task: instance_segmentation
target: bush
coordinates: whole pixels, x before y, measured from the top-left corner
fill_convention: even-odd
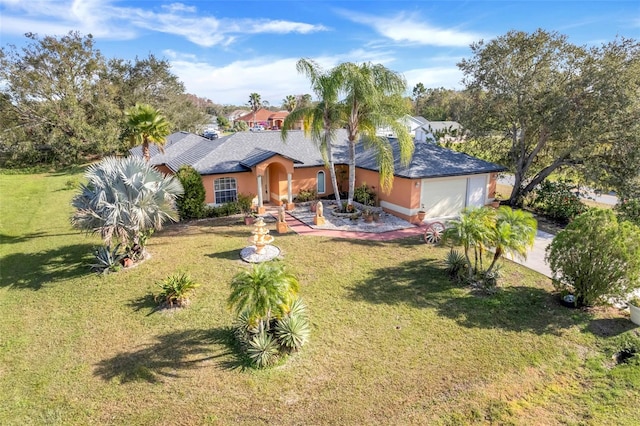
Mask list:
[[[295,198],[295,202],[305,202],[312,201],[317,199],[317,193],[315,189],[304,189],[299,192]]]
[[[238,206],[242,214],[243,214],[247,215],[251,213],[253,205],[253,201],[254,195],[250,194],[238,194],[237,196],[237,200]]]
[[[550,218],[567,223],[587,210],[587,206],[582,203],[579,198],[573,191],[575,188],[565,182],[558,182],[544,181],[535,191],[535,197],[533,203],[534,209],[540,213]]]
[[[377,196],[373,189],[367,186],[365,182],[362,185],[355,188],[354,191],[354,201],[355,201],[366,206],[376,206],[376,198]]]
[[[611,299],[623,299],[632,291],[640,286],[640,228],[627,221],[619,222],[613,211],[601,209],[592,209],[578,217],[556,236],[547,250],[546,258],[553,273],[555,287],[561,291],[567,291],[574,294],[577,306],[589,306],[606,303]]]
[[[233,215],[241,213],[240,205],[237,201],[225,203],[219,206],[207,206],[205,209],[205,217],[220,217]]]
[[[182,272],[170,276],[164,280],[159,282],[158,284],[161,290],[159,294],[155,296],[155,300],[170,306],[171,308],[175,304],[178,306],[184,306],[188,301],[188,296],[193,290],[199,286],[186,272]]]
[[[89,265],[93,271],[100,273],[105,274],[119,270],[121,267],[121,261],[125,258],[127,254],[119,251],[122,245],[120,242],[112,249],[110,245],[98,247],[94,253],[96,263],[91,264]]]
[[[176,176],[180,181],[184,189],[184,194],[176,198],[176,203],[178,210],[181,219],[197,219],[205,216],[205,189],[200,174],[192,167],[188,165],[182,165],[178,171]]]
[[[467,268],[467,261],[464,255],[460,252],[455,249],[450,250],[445,259],[446,267],[446,272],[454,281],[459,282],[464,282],[466,276]]]
[[[630,199],[626,199],[619,201],[614,208],[614,210],[618,216],[618,218],[621,222],[625,220],[633,223],[637,226],[640,226],[640,198],[632,198]]]

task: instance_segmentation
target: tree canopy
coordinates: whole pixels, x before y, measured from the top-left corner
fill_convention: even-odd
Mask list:
[[[183,84],[171,73],[168,61],[156,59],[152,54],[147,58],[128,61],[117,59],[106,60],[95,46],[93,37],[74,32],[59,37],[47,36],[41,38],[34,34],[25,34],[30,41],[22,50],[10,45],[0,48],[0,81],[7,82],[0,87],[0,123],[4,131],[0,140],[3,164],[49,162],[64,164],[76,163],[89,158],[125,151],[124,110],[138,102],[149,103],[162,110],[174,125],[171,130],[194,128],[205,120],[204,109],[198,109],[184,90]]]
[[[496,155],[494,159],[510,168],[515,177],[515,184],[510,199],[512,204],[520,203],[522,198],[552,173],[570,168],[588,180],[621,188],[638,172],[637,167],[620,160],[622,155],[637,159],[640,152],[638,141],[638,126],[640,111],[637,95],[640,85],[640,45],[633,40],[619,39],[599,47],[589,48],[576,46],[568,42],[565,36],[539,29],[531,34],[519,31],[511,31],[486,43],[482,41],[471,45],[473,57],[461,61],[458,66],[463,71],[468,92],[471,97],[471,106],[463,124],[487,150],[491,149]]]

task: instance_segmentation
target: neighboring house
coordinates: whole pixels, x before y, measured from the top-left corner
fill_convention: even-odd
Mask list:
[[[238,118],[243,116],[247,114],[249,111],[245,109],[238,109],[240,110],[235,110],[226,116],[229,122],[233,125],[233,124]]]
[[[237,118],[236,121],[245,121],[250,129],[251,127],[262,126],[266,129],[272,129],[276,130],[281,129],[285,118],[288,116],[289,112],[285,110],[275,112],[262,108],[255,112],[257,113],[250,112]]]
[[[454,121],[430,121],[420,116],[413,117],[406,114],[398,121],[404,125],[409,133],[416,142],[430,142],[435,143],[437,139],[441,138],[445,140],[452,141],[461,140],[463,131],[462,126],[458,123]],[[381,128],[376,131],[378,136],[384,136],[392,138],[397,137],[390,128]]]
[[[281,132],[241,132],[215,140],[210,140],[185,132],[174,133],[167,138],[163,155],[151,144],[151,164],[166,173],[175,173],[182,165],[189,164],[201,174],[206,192],[206,203],[219,204],[236,199],[238,193],[256,195],[259,210],[264,211],[266,203],[276,203],[285,197],[290,203],[302,189],[315,189],[320,197],[330,197],[333,193],[328,172],[315,143],[300,131],[290,131],[286,144],[281,142]],[[368,184],[376,191],[380,205],[385,211],[414,222],[419,210],[425,210],[428,218],[455,217],[465,206],[480,206],[490,203],[494,196],[497,173],[505,169],[500,166],[432,144],[417,142],[411,163],[404,167],[396,160],[394,186],[388,195],[379,191],[379,176],[374,151],[364,151],[360,143],[357,153],[356,185]],[[348,164],[347,133],[341,129],[337,135],[334,153],[337,170],[345,170]],[[142,147],[134,147],[131,155],[142,156]],[[397,144],[391,141],[397,158]]]

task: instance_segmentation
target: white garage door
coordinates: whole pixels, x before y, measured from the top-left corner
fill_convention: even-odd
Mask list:
[[[421,202],[424,207],[427,218],[455,216],[465,207],[467,190],[467,178],[460,178],[458,179],[448,179],[444,180],[422,179]]]
[[[467,199],[466,206],[481,207],[485,205],[486,194],[487,180],[487,175],[483,175],[479,176],[470,177],[468,180]]]

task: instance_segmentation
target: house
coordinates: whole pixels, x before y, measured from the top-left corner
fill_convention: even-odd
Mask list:
[[[398,121],[404,125],[409,133],[416,141],[425,142],[430,142],[434,143],[437,139],[442,138],[449,140],[461,140],[463,130],[461,125],[454,121],[430,121],[420,116],[415,116],[405,115]],[[379,136],[386,136],[392,138],[396,136],[390,128],[381,128],[376,131]]]
[[[243,109],[239,109],[233,111],[226,116],[226,117],[230,123],[234,123],[239,117],[246,115],[250,111]]]
[[[190,165],[201,174],[206,192],[206,203],[219,204],[235,200],[238,193],[256,195],[258,209],[263,212],[266,204],[276,203],[285,198],[290,203],[302,189],[315,189],[320,197],[329,197],[334,194],[328,171],[315,143],[301,131],[289,131],[286,143],[281,140],[281,132],[240,132],[215,140],[209,140],[187,132],[174,133],[167,138],[163,155],[154,144],[150,146],[151,163],[165,173],[174,173],[184,164]],[[392,190],[387,194],[379,190],[379,172],[374,152],[366,151],[360,143],[356,153],[356,186],[366,184],[376,191],[380,205],[385,211],[414,222],[420,209],[426,211],[426,218],[443,218],[456,216],[465,206],[482,206],[490,203],[494,196],[497,173],[505,169],[501,166],[429,143],[416,142],[414,154],[409,164],[404,166],[397,160],[395,166],[395,177]],[[348,144],[346,130],[340,130],[337,134],[334,152],[337,174],[346,176],[348,161]],[[397,142],[391,140],[395,158],[399,158]],[[142,156],[141,146],[131,149],[132,155]]]
[[[288,116],[289,112],[285,110],[275,112],[261,108],[254,113],[250,112],[237,118],[236,121],[245,121],[249,128],[260,126],[264,127],[266,129],[274,129],[276,130],[281,129],[285,118]]]

